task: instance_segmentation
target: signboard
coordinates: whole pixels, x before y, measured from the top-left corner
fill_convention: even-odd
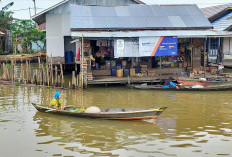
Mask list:
[[[117,52],[118,56],[124,56],[124,47],[125,49],[124,40],[123,39],[120,39],[116,40],[116,42]]]
[[[170,56],[177,55],[177,37],[167,36],[163,36],[159,37],[140,37],[139,40],[139,52],[141,57],[144,56]]]
[[[115,51],[114,56],[115,58],[124,57],[140,57],[139,52],[139,42],[138,38],[133,38],[135,39],[119,39],[115,40],[114,45],[114,53]],[[125,41],[124,42],[124,43],[120,41],[121,40]],[[124,49],[122,48],[123,46],[124,48]]]

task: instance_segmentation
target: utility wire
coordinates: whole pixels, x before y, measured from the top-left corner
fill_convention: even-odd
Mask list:
[[[10,10],[14,12],[15,11],[21,11],[28,10],[28,8],[26,8],[24,9],[12,10]],[[36,8],[39,10],[43,9],[45,8]],[[32,10],[34,10],[34,8],[29,8]]]

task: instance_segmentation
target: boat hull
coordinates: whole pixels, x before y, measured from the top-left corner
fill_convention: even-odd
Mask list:
[[[103,109],[102,112],[98,113],[94,113],[76,112],[71,112],[68,110],[56,110],[46,107],[39,105],[33,103],[32,105],[39,111],[41,112],[45,112],[55,114],[69,116],[77,117],[90,118],[110,119],[121,120],[131,120],[150,119],[155,119],[168,107],[163,107],[156,109]]]
[[[225,91],[232,90],[232,84],[219,84],[217,85],[203,85],[203,87],[201,88],[192,88],[192,86],[180,86],[180,88],[179,89],[173,88],[164,88],[161,86],[152,85],[142,86],[136,86],[132,87],[135,89],[144,90],[158,90],[163,91],[161,90],[168,91]]]
[[[218,83],[219,82],[213,81],[202,81],[188,80],[177,80],[178,83],[182,85],[210,85]]]

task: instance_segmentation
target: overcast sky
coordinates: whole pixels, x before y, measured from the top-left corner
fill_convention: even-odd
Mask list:
[[[31,15],[34,15],[34,4],[32,0],[1,0],[0,4],[0,8],[13,1],[15,3],[13,7],[10,8],[10,10],[14,11],[14,17],[17,18],[23,19],[30,18],[29,7],[31,8]],[[228,3],[232,3],[232,0],[140,0],[148,4],[197,4],[200,8],[210,6],[223,4]],[[55,4],[63,0],[36,0],[37,13],[45,9],[50,7]]]

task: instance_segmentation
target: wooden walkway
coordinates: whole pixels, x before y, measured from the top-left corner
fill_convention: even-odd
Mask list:
[[[30,54],[14,55],[0,55],[0,62],[7,62],[12,60],[17,61],[22,61],[36,59],[36,61],[39,56],[42,60],[43,57],[44,59],[46,58],[46,54],[44,53],[37,53],[35,54]]]

